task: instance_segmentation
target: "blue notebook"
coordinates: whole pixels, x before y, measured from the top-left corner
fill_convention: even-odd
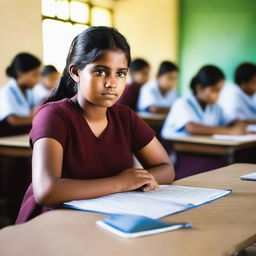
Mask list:
[[[112,215],[96,222],[98,226],[112,233],[121,237],[128,238],[133,238],[137,237],[150,235],[177,229],[186,228],[190,228],[193,226],[189,223],[169,223],[141,216],[124,214],[122,215]]]

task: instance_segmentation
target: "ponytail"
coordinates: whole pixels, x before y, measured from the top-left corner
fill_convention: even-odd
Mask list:
[[[68,71],[67,67],[65,67],[63,71],[63,73],[58,86],[54,89],[53,89],[52,93],[49,97],[44,103],[52,102],[54,101],[58,101],[65,98],[71,98],[76,95],[77,91],[77,83],[73,80]]]

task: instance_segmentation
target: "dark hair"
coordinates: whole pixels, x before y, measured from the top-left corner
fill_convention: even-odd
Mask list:
[[[179,71],[178,67],[173,63],[169,61],[163,61],[160,65],[157,75],[157,77],[158,77],[166,73],[174,71]]]
[[[42,76],[46,76],[50,74],[51,73],[56,73],[59,71],[54,67],[56,66],[50,65],[46,65],[45,67],[44,65],[43,71],[41,73]]]
[[[70,75],[69,71],[69,67],[72,65],[76,66],[78,69],[82,69],[88,64],[92,63],[102,56],[107,50],[112,50],[119,49],[123,51],[126,56],[128,63],[129,67],[131,59],[130,54],[130,47],[125,37],[114,28],[101,26],[96,27],[92,27],[88,28],[78,35],[74,39],[71,44],[68,55],[66,61],[66,65],[63,72],[60,82],[58,86],[53,92],[53,93],[46,102],[62,100],[61,99],[65,98],[70,98],[74,96],[77,92],[77,85]]]
[[[136,58],[138,59],[135,59],[131,62],[130,67],[130,71],[133,72],[137,72],[147,67],[148,68],[150,67],[149,63],[145,60],[140,58]]]
[[[212,65],[205,65],[207,66],[203,66],[196,75],[196,76],[193,77],[190,84],[190,88],[191,88],[194,94],[196,94],[196,85],[199,84],[200,84],[202,88],[210,87],[215,85],[221,80],[225,79],[224,73],[217,67]]]
[[[235,83],[239,85],[244,82],[249,82],[256,74],[256,65],[252,63],[241,63],[237,68],[235,72]]]
[[[18,72],[27,72],[39,67],[41,65],[41,61],[36,57],[28,53],[20,53],[15,56],[10,65],[6,70],[6,75],[13,78],[17,79]]]

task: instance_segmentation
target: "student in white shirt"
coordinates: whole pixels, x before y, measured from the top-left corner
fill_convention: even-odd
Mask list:
[[[12,126],[16,126],[31,125],[33,115],[36,109],[35,107],[39,103],[34,99],[32,88],[39,82],[40,74],[40,69],[41,63],[39,59],[32,55],[27,53],[19,53],[13,60],[10,66],[6,69],[6,73],[10,80],[6,85],[1,88],[0,93],[0,121],[5,121]]]
[[[138,109],[140,112],[145,111],[156,113],[165,113],[167,114],[170,108],[177,97],[176,91],[174,89],[177,83],[178,77],[178,67],[172,62],[165,61],[161,63],[157,76],[157,79],[149,82],[144,85],[143,86],[140,92],[138,103]]]
[[[167,139],[174,135],[202,134],[207,135],[211,135],[215,133],[228,134],[239,134],[244,133],[245,128],[243,124],[237,123],[227,127],[229,123],[224,117],[222,109],[216,104],[218,98],[224,82],[224,73],[218,68],[212,65],[208,65],[201,68],[194,78],[192,80],[190,85],[192,92],[190,95],[179,98],[173,105],[164,123],[162,131],[162,137]]]
[[[233,120],[239,120],[243,121],[247,123],[256,123],[256,106],[254,96],[256,92],[256,65],[249,63],[243,63],[236,68],[235,75],[235,84],[229,84],[225,85],[222,91],[218,102],[222,108],[224,112],[226,119]]]
[[[57,84],[59,80],[60,75],[57,69],[52,65],[46,65],[43,69],[43,70],[41,74],[40,83],[36,85],[33,89],[34,96],[37,102],[42,102],[50,95],[51,91]]]

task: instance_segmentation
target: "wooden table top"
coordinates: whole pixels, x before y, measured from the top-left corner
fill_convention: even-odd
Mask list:
[[[194,226],[188,230],[178,230],[141,238],[131,239],[120,238],[100,229],[95,225],[95,221],[104,217],[104,215],[93,213],[71,210],[57,210],[46,213],[24,224],[5,228],[0,231],[0,256],[7,256],[17,255],[21,256],[70,255],[82,256],[87,255],[97,255],[126,256],[131,255],[164,256],[168,255],[183,256],[189,255],[194,256],[219,256],[230,255],[247,247],[256,241],[256,181],[241,181],[239,176],[256,171],[256,165],[248,164],[235,164],[227,167],[185,178],[174,183],[179,185],[225,189],[232,189],[234,193],[212,202],[187,211],[165,217],[164,220],[172,222],[191,222]]]
[[[16,135],[18,136],[1,137],[0,138],[0,146],[4,146],[17,147],[29,148],[30,147],[29,142],[29,136],[27,135]]]

